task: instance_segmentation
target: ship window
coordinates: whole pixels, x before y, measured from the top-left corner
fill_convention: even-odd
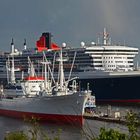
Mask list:
[[[133,59],[133,57],[126,57],[129,59]]]
[[[94,63],[102,63],[102,61],[94,61]]]

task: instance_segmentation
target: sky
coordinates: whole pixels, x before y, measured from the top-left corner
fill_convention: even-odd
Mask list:
[[[36,42],[39,38],[43,32],[51,32],[53,36],[52,41],[60,45],[65,41],[67,45],[76,47],[80,46],[80,42],[84,41],[85,43],[96,42],[99,35],[106,27],[114,43],[126,44],[130,46],[140,48],[140,0],[0,0],[0,50],[6,51],[10,50],[10,45],[12,38],[14,39],[15,47],[19,49],[23,48],[24,39],[28,40],[27,41],[27,47],[31,48],[35,46]]]

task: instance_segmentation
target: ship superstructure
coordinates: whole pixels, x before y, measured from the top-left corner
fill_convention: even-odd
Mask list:
[[[97,44],[92,42],[90,46],[83,44],[83,45],[86,49],[85,53],[89,54],[93,59],[93,64],[91,66],[96,70],[113,71],[133,71],[134,69],[134,63],[133,61],[135,57],[138,53],[138,48],[130,47],[123,45],[115,45],[111,44],[110,38],[109,40],[109,35],[106,31],[106,29],[104,29],[103,36],[103,44]]]

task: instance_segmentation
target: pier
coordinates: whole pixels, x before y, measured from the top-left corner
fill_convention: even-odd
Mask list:
[[[98,116],[94,115],[96,116],[89,114],[85,114],[84,117],[86,119],[95,120],[107,122],[117,123],[125,125],[127,123],[125,119],[123,118],[117,118],[106,116]]]
[[[116,106],[106,105],[104,106],[98,106],[93,110],[89,110],[84,113],[84,118],[87,119],[92,120],[96,120],[105,122],[116,123],[124,125],[128,124],[127,123],[126,117],[128,113],[133,113],[137,114],[138,117],[140,114],[138,111],[139,110],[138,107],[128,106]]]

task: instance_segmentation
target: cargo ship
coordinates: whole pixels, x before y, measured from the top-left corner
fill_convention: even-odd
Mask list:
[[[31,84],[25,84],[26,88],[28,88],[29,88],[26,93],[22,95],[24,96],[19,96],[11,98],[6,98],[4,92],[0,94],[0,115],[25,119],[23,118],[29,119],[33,118],[33,117],[40,121],[60,123],[66,123],[70,124],[74,126],[83,126],[84,124],[84,120],[83,116],[86,109],[87,108],[91,108],[92,110],[95,106],[96,108],[95,101],[95,96],[91,96],[91,91],[88,89],[84,91],[79,90],[78,91],[76,87],[77,85],[75,81],[71,86],[71,89],[68,88],[68,82],[74,79],[70,79],[69,81],[65,80],[64,74],[63,63],[62,51],[60,51],[59,66],[59,73],[60,71],[59,77],[60,75],[59,80],[50,86],[48,86],[35,95],[33,91],[29,91],[30,89]],[[50,83],[51,80],[45,79],[44,84],[49,83]],[[34,85],[37,84],[38,86],[38,79],[34,80]],[[45,68],[45,77],[47,73],[48,74]],[[48,63],[45,60],[44,63]]]
[[[85,89],[88,82],[90,90],[95,93],[97,103],[138,103],[140,102],[139,86],[140,80],[140,71],[138,65],[135,59],[138,54],[138,48],[125,45],[116,44],[112,43],[108,32],[104,28],[104,30],[97,42],[92,42],[89,44],[81,41],[80,47],[72,47],[64,43],[62,44],[63,48],[63,56],[67,57],[70,61],[64,62],[65,74],[66,77],[69,78],[69,72],[74,59],[71,58],[76,57],[75,62],[73,66],[72,77],[79,77],[77,80],[80,89]],[[57,57],[60,47],[56,44],[52,42],[52,38],[51,33],[47,33],[43,33],[39,39],[36,43],[36,48],[28,48],[25,41],[24,45],[24,49],[21,51],[19,51],[12,46],[11,50],[15,55],[15,65],[20,68],[25,73],[27,73],[27,57],[29,56],[34,63],[37,74],[41,72],[42,68],[37,65],[42,59],[42,51],[44,51],[47,57],[51,62]],[[1,67],[0,74],[0,81],[4,81],[6,74],[4,68],[8,53],[3,53],[0,58]],[[59,65],[57,63],[53,64],[53,62],[51,68],[53,68],[55,77],[57,78],[57,73],[56,69]],[[19,80],[21,77],[21,72],[16,72],[16,76]]]

